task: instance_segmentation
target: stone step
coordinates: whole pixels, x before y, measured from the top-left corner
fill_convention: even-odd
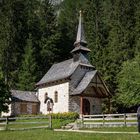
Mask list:
[[[69,125],[65,125],[67,126],[61,126],[62,129],[72,129],[73,126]]]

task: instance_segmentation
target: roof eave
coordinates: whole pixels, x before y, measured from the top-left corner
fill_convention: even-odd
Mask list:
[[[80,51],[91,52],[91,50],[85,47],[80,48],[82,47],[76,47],[70,52],[72,53]]]

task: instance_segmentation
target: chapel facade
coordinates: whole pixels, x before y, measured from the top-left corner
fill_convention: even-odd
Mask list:
[[[80,12],[78,29],[77,34],[76,40],[74,44],[74,48],[71,52],[73,56],[73,58],[67,60],[53,65],[52,66],[49,70],[43,77],[36,85],[38,89],[37,95],[40,102],[40,113],[44,114],[53,113],[74,112],[76,112],[80,114],[100,114],[102,111],[102,99],[105,98],[110,97],[110,93],[98,70],[96,70],[94,66],[90,64],[88,57],[88,52],[89,54],[90,50],[88,47],[87,49],[87,43],[85,39],[83,24],[83,21],[81,12]]]

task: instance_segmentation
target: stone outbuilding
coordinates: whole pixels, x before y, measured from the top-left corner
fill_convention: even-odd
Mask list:
[[[80,12],[79,22],[76,40],[74,44],[74,48],[71,52],[73,56],[73,58],[67,60],[53,65],[40,81],[36,84],[38,91],[37,95],[40,102],[40,112],[44,114],[47,114],[51,112],[55,113],[62,112],[76,112],[80,114],[100,114],[102,111],[102,98],[105,98],[110,97],[110,93],[98,70],[90,63],[88,58],[88,54],[90,50],[87,46],[87,42],[86,42],[84,33],[82,17]],[[45,100],[48,99],[50,100]]]
[[[15,90],[11,90],[12,97],[11,98],[11,102],[9,106],[9,112],[7,113],[2,113],[2,116],[15,116],[29,114],[38,114],[39,112],[40,103],[37,97],[35,92],[25,91]]]

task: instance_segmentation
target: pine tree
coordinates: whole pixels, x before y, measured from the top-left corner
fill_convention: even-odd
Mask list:
[[[0,114],[3,110],[3,112],[7,112],[8,110],[8,104],[10,104],[10,100],[11,94],[9,90],[8,85],[6,85],[2,76],[1,74],[0,77]]]
[[[11,77],[11,71],[13,70],[13,66],[15,58],[15,50],[13,46],[14,42],[14,35],[15,31],[12,20],[13,14],[13,12],[11,6],[12,5],[9,0],[5,1],[1,1],[0,16],[1,16],[0,21],[0,31],[1,29],[0,36],[0,65],[3,75],[4,75],[5,83],[11,85],[11,82],[10,82],[12,78]]]
[[[28,19],[27,20],[28,30],[28,34],[31,34],[32,38],[32,47],[34,48],[34,52],[36,64],[36,71],[38,71],[38,74],[36,75],[39,80],[40,76],[40,72],[39,71],[42,64],[42,61],[40,64],[41,58],[42,42],[41,40],[43,33],[41,25],[42,20],[42,16],[44,15],[41,14],[42,6],[42,1],[34,0],[29,0],[31,1],[27,1],[26,5],[27,5],[26,9],[27,11],[27,15]]]
[[[27,44],[25,48],[25,54],[24,54],[22,63],[19,73],[19,82],[17,86],[18,86],[20,90],[33,90],[35,85],[36,79],[36,65],[34,53],[34,48],[33,48],[31,35],[30,34],[28,41],[27,39]]]
[[[43,0],[41,3],[40,11],[41,31],[42,34],[40,42],[40,57],[38,58],[39,62],[38,60],[39,63],[37,63],[39,67],[38,71],[40,76],[39,78],[40,78],[45,74],[52,64],[59,61],[58,54],[59,44],[58,46],[60,35],[57,29],[57,23],[55,10],[50,0]],[[41,64],[40,62],[41,60]]]
[[[134,43],[134,35],[133,33],[135,20],[134,19],[134,5],[132,1],[128,0],[126,1],[117,1],[114,6],[114,4],[113,2],[111,3],[112,9],[110,13],[110,17],[109,22],[110,20],[109,26],[110,30],[109,31],[108,42],[108,46],[107,50],[108,54],[106,64],[106,70],[107,70],[105,74],[106,74],[107,80],[111,86],[112,91],[115,92],[115,91],[117,84],[116,80],[117,74],[120,71],[123,61],[125,61],[134,57],[134,51],[133,47],[135,46]]]
[[[140,49],[140,10],[139,5],[140,7],[140,1],[138,1],[140,0],[136,1],[135,6],[135,17],[134,15],[135,19],[135,26],[134,30],[135,38],[135,43],[136,47],[135,50],[135,54],[139,53]]]
[[[0,21],[0,30],[1,28],[0,37],[0,65],[2,68],[2,73],[4,74],[5,80],[10,86],[12,89],[17,88],[18,79],[17,78],[19,68],[21,64],[26,44],[28,36],[28,34],[31,34],[32,38],[32,45],[34,49],[35,59],[37,65],[36,66],[36,71],[38,71],[37,75],[36,75],[38,80],[43,76],[51,65],[53,63],[57,60],[58,61],[57,53],[56,53],[59,48],[56,47],[59,41],[58,42],[59,36],[59,34],[56,29],[56,17],[55,12],[51,3],[50,0],[42,0],[44,1],[32,0],[28,1],[28,0],[17,0],[9,1],[11,0],[6,0],[1,2],[0,15],[1,16]]]
[[[104,12],[103,1],[101,0],[100,1],[96,0],[90,1],[90,0],[86,2],[85,9],[85,15],[84,13],[85,21],[86,33],[88,44],[88,46],[91,50],[90,56],[91,62],[94,66],[103,73],[105,68],[104,67],[104,57],[107,41],[108,32],[106,23],[105,22],[104,15],[105,17]]]
[[[1,50],[0,52],[1,56],[1,63],[2,71],[4,75],[5,79],[5,81],[11,88],[15,88],[15,84],[17,81],[18,69],[21,63],[22,55],[24,51],[24,47],[26,43],[26,39],[28,35],[27,18],[26,4],[26,0],[25,1],[21,0],[14,0],[12,1],[8,0],[4,0],[6,1],[2,1],[0,12],[1,17],[0,20],[1,24],[0,25],[1,32],[0,33],[0,40],[1,46],[0,44]]]

